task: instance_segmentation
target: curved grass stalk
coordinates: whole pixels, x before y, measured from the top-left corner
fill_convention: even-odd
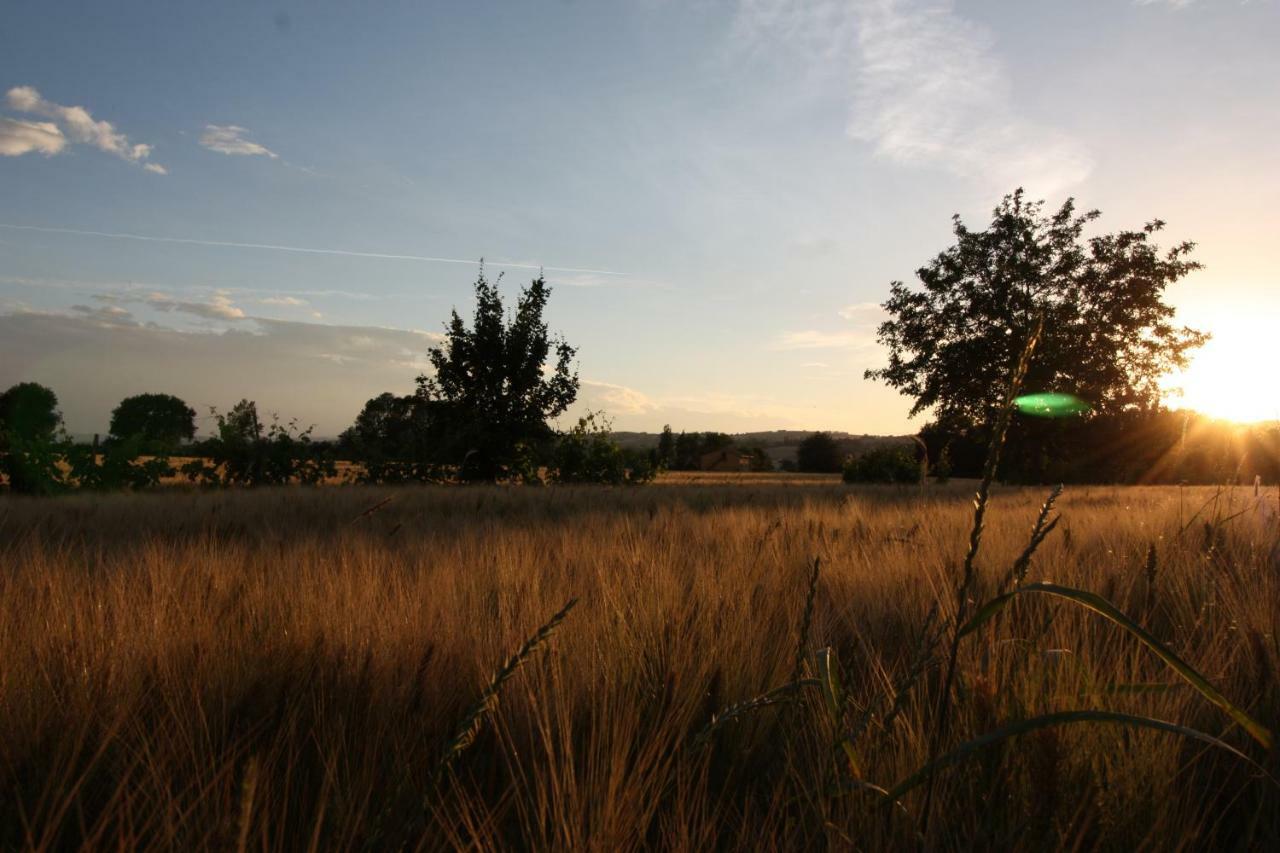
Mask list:
[[[504,683],[512,677],[515,673],[551,635],[577,603],[577,598],[572,598],[531,636],[521,646],[515,654],[507,658],[485,688],[480,698],[471,708],[455,735],[446,746],[437,767],[437,776],[443,773],[457,756],[472,745],[482,726],[485,716],[497,706],[500,691]]]
[[[985,603],[959,631],[959,636],[964,637],[975,630],[1012,602],[1016,596],[1029,593],[1041,593],[1067,599],[1099,614],[1127,631],[1152,651],[1208,700],[1220,708],[1246,731],[1256,741],[1267,750],[1271,750],[1274,742],[1272,733],[1222,694],[1200,673],[1152,635],[1101,596],[1079,589],[1043,582],[1024,585]]]
[[[1054,726],[1090,722],[1105,722],[1158,730],[1181,735],[1224,750],[1246,762],[1275,784],[1275,779],[1260,765],[1246,754],[1218,738],[1200,731],[1158,719],[1107,711],[1084,710],[1053,713],[1015,722],[984,734],[960,745],[920,768],[887,792],[885,797],[888,802],[895,802],[908,792],[929,780],[941,769],[963,762],[988,747],[1019,735]]]
[[[711,721],[696,735],[693,741],[693,746],[700,746],[706,743],[714,732],[726,724],[763,708],[786,703],[793,700],[793,694],[798,693],[803,687],[819,686],[819,681],[815,679],[800,679],[780,686],[750,699],[730,705],[712,717]]]
[[[843,725],[844,694],[835,665],[833,650],[828,647],[817,651],[818,682],[824,698],[829,717],[836,731],[841,732]],[[840,734],[837,744],[844,753],[849,765],[851,774],[856,778],[862,775],[853,742],[847,734]]]

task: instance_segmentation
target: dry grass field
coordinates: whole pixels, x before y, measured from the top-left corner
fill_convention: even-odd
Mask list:
[[[889,789],[926,763],[947,642],[928,638],[949,615],[973,517],[968,484],[921,491],[756,478],[734,485],[687,478],[640,488],[346,488],[162,493],[0,501],[0,843],[2,848],[703,850],[716,849],[903,849],[919,846],[924,785],[889,805],[854,778]],[[1130,635],[1096,614],[1056,598],[1026,596],[962,643],[948,748],[1009,722],[1066,709],[1102,709],[1158,718],[1216,735],[1253,761],[1175,733],[1089,722],[1046,728],[1001,742],[937,772],[927,846],[939,849],[1278,849],[1280,841],[1280,763]],[[1277,534],[1246,511],[1252,490],[1077,487],[1060,499],[1061,522],[1034,557],[1028,575],[1104,594],[1265,726],[1280,729],[1280,567],[1272,563]],[[1044,490],[996,489],[978,562],[981,601],[1024,548]],[[578,603],[509,677],[471,731],[455,738],[502,662],[571,598]],[[847,695],[834,711],[812,686],[779,697],[791,701],[723,712],[834,659]],[[814,558],[821,564],[807,609]]]

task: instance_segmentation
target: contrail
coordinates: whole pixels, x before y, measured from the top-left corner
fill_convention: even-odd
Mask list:
[[[14,224],[0,223],[0,228],[19,230],[155,242],[231,248],[241,248],[365,258],[476,265],[478,260],[397,254],[379,253],[252,243],[204,240],[188,238],[166,237]],[[620,276],[629,275],[621,272],[592,269],[545,266],[530,264],[484,261],[489,266],[559,272]]]

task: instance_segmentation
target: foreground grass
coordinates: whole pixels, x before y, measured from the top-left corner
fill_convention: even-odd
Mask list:
[[[965,487],[920,491],[754,481],[743,485],[669,484],[629,490],[464,488],[280,490],[0,501],[0,846],[37,848],[154,846],[173,849],[426,848],[644,849],[899,848],[918,844],[919,789],[894,808],[851,784],[847,756],[832,748],[839,733],[856,732],[858,778],[889,788],[925,763],[943,664],[924,626],[945,623],[973,515]],[[938,776],[929,844],[941,848],[1276,849],[1280,844],[1280,795],[1265,773],[1229,754],[1167,733],[1090,724],[1043,730],[1006,742]],[[1264,725],[1280,729],[1280,570],[1269,558],[1276,534],[1242,514],[1247,494],[1168,488],[1074,488],[1059,501],[1064,520],[1035,557],[1029,575],[1099,592],[1134,617]],[[1106,709],[1178,722],[1220,737],[1278,776],[1278,763],[1125,633],[1081,609],[1027,599],[962,648],[948,743],[959,743],[1007,722],[1064,709]],[[815,691],[708,726],[725,709],[793,679],[814,558],[822,560],[801,657],[802,676],[815,670],[814,650],[830,646],[849,698],[836,727]],[[1022,549],[1044,492],[1005,489],[995,493],[978,568],[984,598]],[[578,604],[500,688],[464,750],[440,761],[504,660],[572,597]]]

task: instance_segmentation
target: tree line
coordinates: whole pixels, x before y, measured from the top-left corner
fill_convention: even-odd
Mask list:
[[[386,392],[368,401],[352,426],[335,443],[314,440],[311,427],[260,416],[254,401],[242,400],[226,412],[210,411],[216,425],[212,436],[195,442],[195,410],[171,394],[143,394],[125,399],[112,413],[110,432],[102,444],[72,443],[63,430],[55,392],[36,383],[20,383],[0,395],[0,471],[12,492],[50,494],[73,489],[147,488],[175,475],[205,485],[316,484],[339,475],[339,458],[357,463],[349,475],[358,481],[380,483],[462,481],[642,483],[657,473],[656,454],[619,448],[602,413],[587,414],[568,430],[557,431],[552,425],[576,400],[579,382],[573,362],[576,350],[550,333],[543,317],[550,291],[541,275],[522,291],[508,316],[496,285],[481,272],[474,288],[476,304],[470,326],[454,311],[441,345],[427,351],[434,373],[418,377],[416,392],[402,397]],[[170,461],[180,453],[189,459],[177,466]]]
[[[865,372],[913,400],[911,414],[930,414],[917,448],[878,448],[845,460],[830,434],[816,432],[798,447],[796,469],[839,472],[853,482],[908,482],[925,474],[971,476],[978,472],[1012,367],[1034,327],[1043,330],[1022,386],[1033,391],[1065,393],[1080,401],[1068,418],[1042,419],[1033,410],[1014,418],[998,476],[1016,482],[1221,482],[1233,479],[1280,479],[1280,427],[1215,428],[1206,419],[1165,409],[1159,382],[1168,371],[1182,367],[1209,336],[1174,322],[1174,310],[1164,299],[1167,287],[1198,268],[1190,241],[1162,251],[1153,241],[1165,223],[1154,219],[1140,229],[1089,235],[1099,212],[1078,213],[1072,199],[1051,213],[1018,190],[1003,199],[982,231],[953,218],[954,243],[916,271],[918,287],[892,281],[876,337],[888,353],[887,365]],[[112,415],[111,432],[102,448],[74,445],[63,434],[52,390],[23,382],[0,395],[0,471],[13,491],[47,493],[68,488],[141,488],[177,473],[204,484],[315,483],[335,476],[339,457],[358,463],[356,478],[368,482],[647,482],[661,469],[694,470],[717,452],[737,453],[735,465],[763,471],[774,467],[763,448],[734,448],[731,436],[715,432],[674,434],[669,425],[648,451],[619,447],[602,413],[588,415],[567,431],[552,426],[577,399],[576,349],[549,331],[543,316],[551,290],[540,275],[521,291],[510,313],[482,269],[475,285],[475,309],[469,326],[454,310],[441,344],[428,350],[432,374],[419,376],[412,394],[383,393],[369,400],[336,444],[317,441],[295,422],[262,421],[252,400],[214,414],[214,435],[194,443],[194,411],[172,395],[144,394],[124,400]],[[180,448],[193,458],[176,470],[167,461]]]

